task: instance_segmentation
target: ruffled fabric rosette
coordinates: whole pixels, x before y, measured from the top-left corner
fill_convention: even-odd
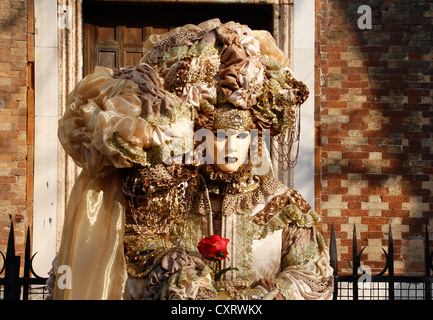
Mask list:
[[[295,111],[308,97],[308,89],[303,83],[295,79],[289,67],[289,61],[278,47],[270,33],[263,30],[257,31],[235,22],[221,23],[217,18],[198,25],[187,25],[173,30],[163,35],[152,35],[144,45],[144,55],[141,61],[153,67],[163,80],[165,89],[175,94],[197,110],[198,114],[195,120],[196,128],[211,128],[215,109],[222,107],[231,107],[250,110],[256,127],[260,129],[269,129],[274,136],[293,128]]]
[[[288,66],[288,61],[268,31],[253,31],[248,27],[235,22],[221,23],[217,18],[197,25],[185,25],[162,35],[152,35],[145,43],[143,49],[144,55],[138,66],[130,66],[119,70],[97,67],[94,72],[83,79],[69,95],[66,112],[60,120],[58,134],[66,153],[71,156],[78,165],[86,169],[89,176],[103,176],[118,168],[127,168],[137,164],[145,166],[163,162],[169,164],[171,160],[192,150],[194,129],[213,127],[213,115],[218,108],[227,106],[250,111],[254,122],[253,128],[268,129],[273,136],[294,129],[295,111],[308,98],[308,90],[302,82],[296,80]]]

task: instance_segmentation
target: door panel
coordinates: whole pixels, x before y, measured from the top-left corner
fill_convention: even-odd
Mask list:
[[[131,65],[137,65],[142,57],[142,49],[144,41],[153,33],[166,33],[170,28],[155,28],[147,26],[127,25],[94,25],[86,23],[85,27],[85,74],[91,73],[96,65],[103,66],[116,69]]]

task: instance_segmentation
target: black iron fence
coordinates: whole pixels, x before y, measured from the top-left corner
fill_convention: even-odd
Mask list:
[[[332,225],[330,244],[330,262],[334,270],[334,300],[377,300],[381,299],[388,300],[432,300],[433,280],[431,273],[433,269],[433,253],[430,252],[428,230],[426,226],[425,231],[424,253],[425,259],[425,276],[394,276],[394,250],[391,225],[389,231],[388,251],[383,249],[385,256],[385,265],[382,271],[376,275],[369,274],[366,269],[361,263],[361,256],[366,247],[362,248],[358,253],[356,230],[355,225],[353,230],[352,271],[352,275],[338,275],[338,258],[334,226]],[[14,225],[11,223],[6,256],[1,251],[0,253],[3,258],[3,266],[0,271],[0,275],[5,274],[0,279],[0,299],[9,300],[43,299],[47,293],[46,286],[47,278],[40,277],[33,271],[32,262],[35,255],[31,256],[30,251],[31,246],[29,228],[27,232],[24,257],[23,277],[20,277],[20,269],[21,257],[15,254]]]
[[[428,227],[425,228],[424,255],[425,268],[423,276],[394,276],[394,249],[391,225],[389,227],[388,251],[382,248],[385,255],[385,267],[376,275],[369,274],[366,270],[366,266],[361,266],[361,256],[366,247],[362,248],[358,253],[356,227],[353,228],[352,253],[352,275],[338,275],[338,261],[337,250],[334,226],[332,225],[330,244],[330,261],[334,271],[334,300],[432,300],[433,280],[431,273],[433,269],[433,252],[430,254]]]
[[[4,277],[0,277],[0,299],[7,300],[16,300],[43,299],[46,292],[46,283],[47,279],[39,276],[33,271],[32,262],[36,253],[30,256],[31,249],[30,234],[30,230],[27,228],[27,233],[25,247],[23,272],[23,276],[20,278],[21,262],[21,257],[15,254],[15,244],[13,223],[11,221],[11,225],[8,240],[6,256],[0,250],[0,253],[3,259],[3,266],[0,272],[0,276],[4,271]]]

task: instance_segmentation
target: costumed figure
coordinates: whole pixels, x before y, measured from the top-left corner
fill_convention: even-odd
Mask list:
[[[332,299],[333,271],[329,264],[328,249],[316,227],[321,218],[298,192],[286,186],[274,178],[265,137],[286,134],[295,135],[296,111],[309,95],[306,86],[294,78],[286,58],[267,31],[255,31],[236,22],[221,23],[217,18],[197,25],[185,25],[162,35],[153,35],[144,43],[144,55],[139,65],[116,70],[99,67],[79,83],[69,97],[65,114],[59,122],[59,138],[65,150],[82,169],[72,192],[66,212],[60,250],[53,271],[53,299]],[[70,272],[66,280],[56,270],[61,265],[68,265]],[[223,248],[217,253],[209,239],[225,243]]]

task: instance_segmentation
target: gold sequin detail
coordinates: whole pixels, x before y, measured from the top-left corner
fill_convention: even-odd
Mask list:
[[[248,110],[244,110],[233,108],[220,108],[215,112],[214,119],[214,125],[215,129],[223,129],[244,130],[249,130],[253,124],[251,114]]]
[[[133,162],[139,164],[143,166],[149,165],[148,156],[147,152],[143,150],[144,149],[134,145],[121,136],[116,130],[111,137],[107,141],[111,147]]]

